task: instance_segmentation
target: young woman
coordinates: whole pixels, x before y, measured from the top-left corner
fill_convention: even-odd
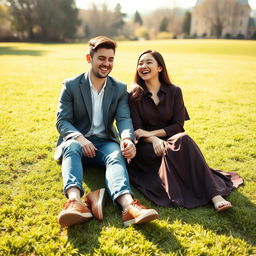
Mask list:
[[[242,179],[235,173],[227,173],[212,169],[207,164],[200,150],[196,144],[188,135],[184,133],[184,121],[189,120],[189,117],[183,101],[182,93],[180,88],[172,84],[169,78],[164,60],[162,56],[159,52],[149,50],[144,52],[139,56],[135,78],[135,85],[129,95],[129,101],[137,145],[137,153],[135,158],[129,164],[129,172],[131,183],[149,199],[158,205],[168,207],[183,206],[181,207],[191,208],[207,204],[212,201],[216,211],[219,212],[228,209],[232,207],[231,203],[225,200],[222,196],[227,196],[233,189],[243,183]]]

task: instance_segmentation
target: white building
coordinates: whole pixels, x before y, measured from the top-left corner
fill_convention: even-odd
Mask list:
[[[192,13],[191,28],[190,32],[191,36],[200,37],[234,37],[247,38],[252,36],[251,28],[249,29],[249,24],[251,27],[250,17],[251,12],[251,8],[248,3],[248,0],[198,0],[195,7],[193,8]]]

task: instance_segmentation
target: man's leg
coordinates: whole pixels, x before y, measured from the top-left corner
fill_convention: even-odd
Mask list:
[[[83,180],[83,176],[82,155],[83,157],[82,149],[79,143],[75,140],[68,140],[65,144],[63,151],[62,170],[63,184],[64,188],[63,189],[66,196],[68,197],[68,190],[72,188],[72,187],[80,190],[79,200],[82,196],[83,196],[84,192],[82,185]]]
[[[94,143],[96,145],[97,149],[95,161],[102,165],[106,167],[105,181],[111,197],[115,201],[119,196],[127,194],[130,195],[132,194],[129,181],[128,173],[126,167],[125,159],[123,157],[121,153],[119,144],[115,142],[103,139],[97,138]]]
[[[84,192],[82,185],[83,178],[83,174],[82,157],[83,157],[82,150],[80,144],[74,140],[70,140],[66,142],[63,150],[62,173],[64,185],[64,192],[68,199],[58,217],[58,221],[60,225],[65,226],[69,226],[77,224],[85,221],[92,218],[93,216],[90,210],[87,205],[81,202],[81,197],[83,196]]]
[[[132,192],[130,186],[128,172],[127,172],[125,160],[122,155],[119,144],[111,141],[98,139],[95,144],[98,149],[96,154],[96,158],[100,164],[104,163],[106,167],[106,184],[110,194],[113,201],[117,201],[123,209],[122,217],[124,225],[127,226],[134,224],[144,223],[155,219],[158,217],[158,213],[153,209],[148,209],[144,206],[140,204],[138,200],[133,200]]]

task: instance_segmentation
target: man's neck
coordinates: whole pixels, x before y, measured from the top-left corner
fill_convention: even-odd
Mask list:
[[[104,85],[106,80],[106,78],[99,78],[93,75],[92,72],[89,72],[90,79],[93,86],[97,91],[98,92],[100,92]]]

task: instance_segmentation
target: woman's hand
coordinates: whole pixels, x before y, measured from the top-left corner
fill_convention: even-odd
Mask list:
[[[150,138],[152,145],[153,143],[153,148],[155,153],[157,156],[161,156],[166,155],[167,146],[168,146],[167,142],[155,136],[153,136]]]
[[[138,129],[134,132],[135,138],[135,143],[137,143],[139,139],[143,137],[146,138],[150,137],[154,135],[153,132],[144,130],[142,129]]]

